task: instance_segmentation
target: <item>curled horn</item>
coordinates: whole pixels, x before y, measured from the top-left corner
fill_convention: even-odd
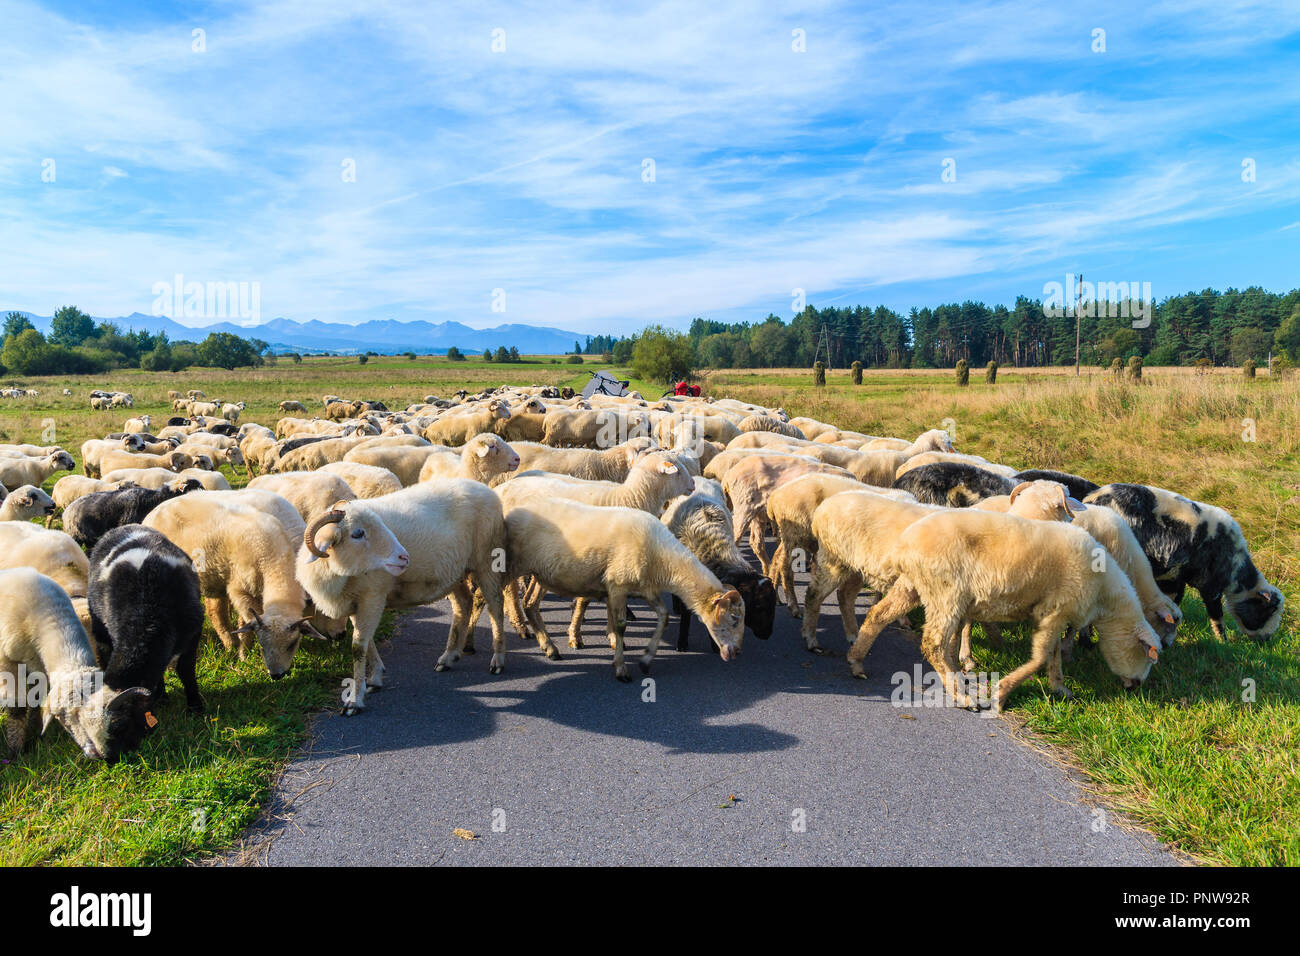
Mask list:
[[[304,538],[304,544],[315,558],[324,558],[328,557],[327,553],[317,548],[315,541],[315,536],[321,528],[328,524],[333,524],[342,521],[345,516],[343,511],[337,508],[322,515],[316,519],[305,529]]]

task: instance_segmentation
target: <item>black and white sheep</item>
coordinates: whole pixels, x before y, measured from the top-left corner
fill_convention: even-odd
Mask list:
[[[1020,482],[970,464],[950,462],[927,464],[907,472],[893,482],[893,487],[910,492],[919,503],[957,507],[969,507],[986,498],[1001,495],[1008,495]]]
[[[1054,481],[1063,485],[1067,488],[1071,497],[1081,501],[1088,495],[1098,490],[1101,486],[1090,480],[1077,475],[1053,470],[1032,469],[1019,472],[1012,477],[1018,482],[1030,482],[1040,480]]]
[[[1200,592],[1213,630],[1222,639],[1224,635],[1223,617],[1225,596],[1228,609],[1247,635],[1256,639],[1267,639],[1278,629],[1284,605],[1284,595],[1264,579],[1255,566],[1239,525],[1224,509],[1188,499],[1164,489],[1137,484],[1116,483],[1104,486],[1084,499],[1086,504],[1104,505],[1118,512],[1129,524],[1149,561],[1158,585],[1178,603],[1188,585]]]
[[[204,617],[198,576],[188,555],[160,533],[136,523],[110,529],[91,552],[89,603],[93,638],[104,667],[105,685],[114,691],[136,686],[148,689],[155,704],[165,696],[164,672],[173,662],[186,694],[189,711],[202,714],[205,706],[197,686],[195,670]]]

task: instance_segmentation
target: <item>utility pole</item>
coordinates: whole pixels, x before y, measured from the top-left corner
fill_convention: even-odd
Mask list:
[[[1076,315],[1076,361],[1075,365],[1076,377],[1080,376],[1080,308],[1082,296],[1082,287],[1083,275],[1079,274],[1077,279],[1076,290],[1075,317]]]

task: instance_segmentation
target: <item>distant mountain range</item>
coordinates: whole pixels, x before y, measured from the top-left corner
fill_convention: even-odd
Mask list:
[[[171,341],[202,341],[209,333],[225,332],[266,341],[274,352],[328,352],[336,354],[355,354],[370,351],[386,354],[412,351],[418,354],[444,354],[452,345],[465,352],[481,352],[486,348],[514,347],[524,354],[559,355],[572,350],[575,342],[585,343],[586,335],[560,329],[519,324],[507,324],[487,329],[475,329],[454,321],[441,322],[376,320],[354,325],[313,320],[303,323],[281,318],[250,326],[226,322],[193,329],[167,317],[135,313],[119,317],[94,317],[95,321],[114,323],[124,332],[146,330],[152,334],[165,332]],[[41,333],[49,333],[52,317],[22,312]]]

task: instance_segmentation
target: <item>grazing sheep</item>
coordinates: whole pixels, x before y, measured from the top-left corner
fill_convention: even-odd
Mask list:
[[[161,468],[178,472],[195,466],[195,458],[189,454],[178,450],[161,455],[139,454],[123,450],[105,452],[100,458],[98,464],[98,473],[103,475],[123,469]]]
[[[741,432],[763,431],[776,433],[789,437],[806,440],[804,433],[795,426],[765,414],[755,414],[742,419],[737,426]]]
[[[674,498],[692,493],[694,486],[692,478],[676,465],[666,452],[654,452],[637,460],[623,483],[587,481],[570,477],[537,473],[522,475],[498,487],[497,491],[507,509],[526,499],[562,498],[581,501],[592,506],[627,507],[645,511],[657,517],[662,514],[666,504]]]
[[[139,468],[137,469],[119,469],[104,475],[104,482],[133,485],[143,488],[157,489],[181,479],[194,479],[206,491],[226,491],[231,489],[231,485],[221,472],[193,468],[175,472],[161,468]],[[113,490],[108,488],[94,490]]]
[[[343,460],[385,469],[391,472],[396,476],[403,487],[409,487],[420,480],[423,467],[429,458],[444,457],[459,465],[460,456],[457,452],[444,446],[425,443],[421,446],[413,446],[402,444],[372,444],[368,442],[348,451]]]
[[[53,515],[56,507],[54,500],[42,490],[32,485],[24,485],[9,492],[0,505],[0,521],[29,521],[36,518],[46,518]]]
[[[467,575],[482,589],[493,630],[493,653],[488,670],[493,674],[504,671],[506,652],[502,628],[503,602],[503,558],[506,553],[506,527],[497,495],[480,483],[455,479],[418,484],[378,499],[346,501],[308,525],[297,559],[297,575],[318,609],[335,618],[352,617],[354,674],[343,695],[344,714],[353,714],[363,709],[367,688],[382,686],[383,665],[372,639],[385,607],[403,608],[424,605],[450,595],[455,612],[446,650],[436,666],[441,671],[458,659],[464,628],[473,605]]]
[[[801,557],[804,565],[809,566],[817,550],[817,543],[812,530],[813,516],[818,506],[829,497],[840,492],[868,490],[856,478],[814,473],[801,476],[773,490],[767,501],[767,513],[779,541],[771,562],[776,575],[773,583],[784,590],[786,603],[793,617],[799,619],[802,615],[795,585],[794,560]],[[870,489],[876,493],[890,497],[907,494],[903,492]]]
[[[220,414],[227,421],[232,423],[237,422],[241,414],[247,406],[243,401],[236,403],[227,403],[222,406]]]
[[[1079,476],[1059,471],[1032,469],[1019,472],[1012,476],[1016,481],[1026,481],[1045,480],[1058,482],[1067,488],[1071,497],[1081,501],[1100,487],[1097,483]]]
[[[0,569],[29,567],[56,581],[71,598],[84,598],[87,593],[88,560],[85,554],[71,536],[61,531],[49,530],[28,522],[2,522],[0,526]]]
[[[0,570],[0,591],[6,598],[0,605],[0,673],[9,687],[28,689],[31,675],[44,674],[44,700],[6,700],[5,739],[10,753],[17,756],[48,726],[48,718],[57,719],[88,758],[113,761],[123,752],[134,748],[145,731],[147,692],[138,686],[116,692],[106,687],[89,641],[70,599],[55,581],[30,569]],[[41,710],[47,713],[45,725],[41,724]]]
[[[421,468],[417,479],[422,482],[442,478],[458,477],[489,484],[497,477],[514,471],[519,467],[520,457],[504,439],[492,434],[483,434],[474,437],[462,446],[463,450],[459,455],[439,454],[427,456]]]
[[[503,401],[494,401],[486,408],[468,412],[447,414],[435,421],[425,429],[423,437],[432,443],[450,446],[461,446],[477,434],[494,431],[494,426],[499,422],[508,421],[512,414],[507,403]]]
[[[848,656],[854,676],[865,677],[862,662],[879,632],[889,622],[923,604],[927,613],[921,651],[941,678],[944,688],[958,706],[971,707],[971,697],[957,686],[956,637],[966,619],[1024,619],[1034,623],[1031,660],[999,680],[992,706],[1000,712],[1016,686],[1046,665],[1052,692],[1069,697],[1061,672],[1060,638],[1067,629],[1097,628],[1102,654],[1111,670],[1130,688],[1141,684],[1158,658],[1159,638],[1146,622],[1131,581],[1112,559],[1097,564],[1097,542],[1086,531],[1061,522],[1027,520],[1016,516],[973,510],[934,513],[915,522],[900,535],[893,558],[900,576],[868,615]]]
[[[751,551],[759,558],[764,574],[772,575],[764,541],[770,522],[767,510],[767,499],[773,491],[796,478],[809,474],[832,475],[843,478],[854,478],[850,472],[836,466],[798,456],[775,457],[757,456],[743,459],[726,472],[721,483],[734,509],[734,536],[738,542],[747,530]]]
[[[307,409],[305,405],[298,401],[286,400],[288,401],[281,401],[278,406],[279,411],[287,413],[293,411],[306,413]]]
[[[123,525],[140,523],[154,508],[171,499],[202,488],[198,481],[176,477],[173,482],[157,489],[134,487],[111,491],[96,492],[73,501],[63,513],[64,529],[80,544],[88,550],[92,550],[100,539],[112,529]]]
[[[111,691],[144,686],[150,693],[152,706],[160,703],[165,694],[164,670],[173,665],[183,685],[189,710],[199,715],[205,710],[197,684],[195,670],[204,617],[199,580],[189,556],[158,532],[134,523],[113,529],[100,540],[90,555],[90,594],[91,633],[104,663],[104,682]]]
[[[123,479],[103,480],[71,474],[64,476],[56,481],[51,492],[51,496],[57,508],[64,509],[74,500],[96,492],[115,490],[121,485]],[[174,473],[165,472],[170,480],[176,477]]]
[[[623,482],[637,457],[650,447],[647,443],[626,443],[601,450],[582,448],[559,448],[532,442],[511,442],[511,449],[521,458],[517,472],[542,471],[586,480]]]
[[[745,625],[757,638],[767,640],[772,633],[777,597],[772,581],[751,567],[737,547],[732,534],[733,519],[722,498],[722,491],[711,482],[696,483],[696,492],[672,501],[661,518],[662,523],[725,585],[735,588],[743,600],[745,611]],[[679,631],[676,650],[688,650],[688,639],[693,612],[674,594],[673,609],[679,618]],[[716,652],[718,646],[711,641],[708,646]],[[572,632],[569,646],[574,646]]]
[[[893,487],[910,492],[918,502],[955,507],[969,507],[986,498],[1001,495],[1008,495],[1018,482],[982,468],[963,463],[942,462],[923,466],[908,472],[893,482]]]
[[[1225,636],[1223,621],[1224,606],[1248,636],[1258,640],[1270,638],[1278,628],[1285,602],[1283,594],[1264,579],[1254,564],[1239,524],[1225,510],[1202,502],[1196,502],[1160,488],[1136,484],[1109,484],[1084,498],[1084,504],[1111,507],[1129,524],[1149,561],[1155,578],[1162,590],[1180,604],[1185,588],[1189,586],[1200,592],[1214,633],[1222,640]]]
[[[342,437],[330,437],[323,440],[306,440],[295,446],[291,442],[281,447],[280,453],[273,467],[274,471],[312,471],[332,463],[341,462],[349,451],[365,440],[365,436],[346,436]]]
[[[16,458],[0,457],[0,485],[10,488],[32,485],[39,487],[51,476],[60,471],[72,471],[76,466],[71,454],[60,450],[41,458]]]
[[[190,557],[197,572],[208,616],[224,647],[244,657],[255,638],[260,645],[268,675],[277,680],[288,672],[303,634],[314,633],[304,612],[306,594],[295,576],[294,543],[289,540],[284,524],[275,516],[260,509],[253,498],[238,499],[233,492],[194,492],[163,503],[148,514],[142,524],[163,534]],[[230,618],[232,609],[242,623],[232,630]],[[295,511],[293,518],[302,524]]]
[[[402,484],[393,473],[385,469],[353,462],[335,462],[324,465],[320,470],[337,475],[346,481],[358,498],[369,499],[377,498],[402,490]]]
[[[305,523],[310,523],[330,510],[336,502],[354,500],[357,496],[345,480],[337,475],[322,471],[318,472],[291,472],[260,476],[250,481],[246,488],[269,491],[282,496],[292,504]]]
[[[744,604],[737,590],[725,586],[654,516],[629,508],[596,507],[567,500],[530,498],[507,512],[506,521],[510,544],[506,568],[512,591],[517,591],[519,579],[532,575],[540,583],[539,595],[548,591],[576,598],[604,599],[607,610],[607,632],[614,649],[614,673],[619,681],[631,680],[624,659],[625,604],[628,596],[639,595],[656,611],[656,629],[640,661],[642,672],[648,671],[666,626],[668,610],[660,598],[664,590],[674,593],[705,623],[724,661],[734,660],[740,653],[744,627]],[[524,608],[527,618],[546,645],[553,649],[540,612],[540,596]]]
[[[1016,469],[989,461],[979,456],[957,453],[935,452],[924,452],[901,463],[896,470],[895,479],[917,468],[930,464],[947,462],[968,464],[1007,478],[1013,478],[1019,481],[1028,481],[1033,479],[1018,477]]]

